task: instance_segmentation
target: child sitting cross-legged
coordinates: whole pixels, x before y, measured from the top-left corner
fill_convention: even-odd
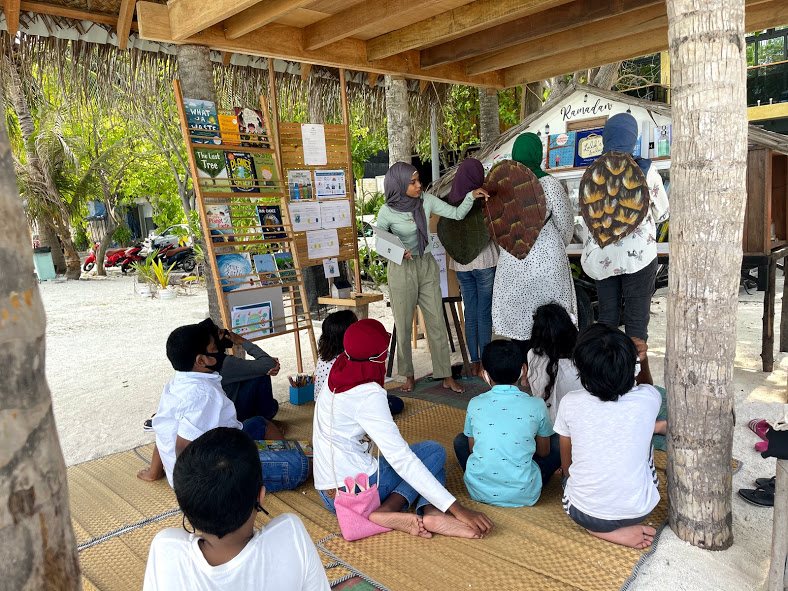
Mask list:
[[[632,548],[643,549],[652,545],[655,529],[641,524],[659,502],[658,482],[653,461],[652,437],[662,401],[658,391],[649,384],[636,385],[635,378],[639,370],[638,351],[633,341],[618,329],[602,324],[595,324],[581,333],[574,351],[574,362],[584,389],[567,393],[559,406],[554,430],[559,433],[563,474],[568,477],[563,500],[564,509],[575,522],[596,537]]]
[[[468,405],[464,432],[455,437],[455,452],[465,472],[464,481],[472,499],[489,504],[503,506],[532,506],[538,501],[543,486],[560,465],[560,457],[556,448],[551,454],[550,439],[553,429],[544,400],[520,391],[516,385],[524,371],[521,351],[516,343],[497,339],[486,346],[482,354],[483,377],[493,389],[473,398]]]
[[[263,504],[265,491],[257,447],[250,437],[239,429],[220,427],[208,431],[191,442],[179,456],[174,469],[174,488],[178,502],[184,514],[184,528],[169,528],[158,533],[151,544],[144,580],[144,591],[198,590],[205,591],[231,590],[236,591],[328,591],[329,587],[326,575],[316,549],[300,519],[292,514],[278,515],[260,530],[254,530],[255,519]],[[186,530],[186,518],[197,532]]]

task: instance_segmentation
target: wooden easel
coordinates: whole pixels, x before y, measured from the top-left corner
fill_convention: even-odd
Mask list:
[[[254,330],[266,333],[251,339],[256,341],[290,333],[294,335],[298,372],[303,371],[299,333],[304,329],[308,332],[314,363],[317,359],[317,348],[305,293],[298,249],[289,216],[283,174],[277,117],[272,123],[266,98],[261,95],[260,102],[266,128],[262,134],[242,134],[255,143],[268,145],[268,147],[239,146],[239,134],[233,134],[221,139],[221,144],[195,142],[194,138],[206,138],[205,130],[190,128],[184,107],[180,82],[176,79],[173,83],[178,111],[187,151],[206,249],[205,257],[211,266],[214,286],[218,295],[223,325],[229,328]],[[261,192],[238,192],[210,191],[211,187],[222,186],[216,181],[207,185],[205,177],[200,177],[194,150],[212,150],[224,152],[243,152],[272,155],[280,179],[275,184],[260,178],[247,179]],[[284,314],[280,316],[273,316],[263,324],[251,324],[232,327],[232,316],[225,289],[238,288],[244,286],[243,292],[280,287]],[[242,253],[247,256],[257,253],[270,254],[275,252],[289,252],[292,257],[293,269],[221,277],[216,255]],[[230,211],[233,226],[224,235],[229,241],[215,243],[209,226],[206,205],[226,206]],[[282,222],[270,229],[255,223],[257,206],[275,204],[280,207]],[[276,111],[276,96],[273,81],[273,63],[269,60],[271,102]],[[265,233],[277,235],[266,239]]]

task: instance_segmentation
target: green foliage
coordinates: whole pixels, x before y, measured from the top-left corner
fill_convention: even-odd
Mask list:
[[[511,88],[498,92],[499,108],[499,115],[502,126],[510,127],[520,122],[520,105],[521,95],[517,88]]]
[[[74,242],[75,248],[79,251],[85,251],[89,249],[91,245],[89,237],[83,225],[77,225],[75,235]]]
[[[121,246],[128,246],[132,239],[132,233],[124,221],[118,228],[117,228],[113,234],[112,238],[114,242]]]
[[[373,155],[378,153],[379,151],[388,149],[388,141],[387,130],[384,124],[376,130],[372,130],[368,127],[363,125],[360,109],[356,109],[351,116],[350,126],[351,142],[351,151],[353,170],[353,175],[355,179],[360,179],[364,177],[364,163]]]
[[[387,284],[387,277],[386,264],[387,260],[379,255],[370,248],[365,248],[359,249],[359,258],[361,265],[362,274],[373,281],[376,287],[382,284]]]
[[[175,262],[165,271],[161,260],[154,260],[151,265],[151,270],[153,274],[156,284],[163,289],[166,289],[169,285],[169,277],[172,270],[175,266]]]
[[[385,195],[380,192],[374,192],[374,193],[361,189],[363,190],[356,195],[355,203],[356,207],[356,217],[371,215],[377,216],[379,210],[385,202]]]
[[[132,262],[130,266],[137,274],[138,282],[143,283],[154,283],[156,279],[153,270],[153,265],[159,250],[155,250],[148,255],[144,260]]]

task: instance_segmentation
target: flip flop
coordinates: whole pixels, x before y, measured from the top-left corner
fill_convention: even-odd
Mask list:
[[[764,419],[753,419],[748,423],[748,427],[760,438],[766,442],[766,433],[770,426],[768,422]]]
[[[763,491],[767,493],[774,494],[776,485],[775,482],[775,477],[771,478],[758,478],[755,482],[758,490]]]
[[[767,450],[768,448],[769,442],[767,441],[762,441],[757,443],[756,443],[754,447],[756,452],[763,452]]]
[[[774,493],[769,493],[762,490],[741,489],[737,492],[742,499],[751,504],[762,507],[774,507]]]

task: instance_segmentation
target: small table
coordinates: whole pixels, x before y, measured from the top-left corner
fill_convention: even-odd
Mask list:
[[[354,312],[359,319],[364,319],[368,318],[368,310],[369,304],[375,302],[383,300],[383,294],[363,293],[351,293],[351,298],[347,299],[342,298],[322,297],[318,297],[318,303],[331,306],[336,306],[338,310],[350,310]]]

